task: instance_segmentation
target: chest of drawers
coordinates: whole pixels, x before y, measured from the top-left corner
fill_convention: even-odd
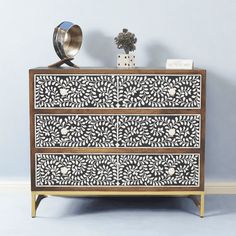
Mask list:
[[[204,215],[204,167],[205,125],[205,84],[206,74],[205,70],[171,70],[149,69],[91,69],[86,68],[74,69],[70,68],[60,69],[36,68],[29,71],[30,111],[31,165],[32,216],[35,216],[37,207],[43,197],[50,195],[93,196],[132,196],[179,195],[195,197],[200,197],[200,202],[194,199],[195,203],[200,206],[200,216]]]

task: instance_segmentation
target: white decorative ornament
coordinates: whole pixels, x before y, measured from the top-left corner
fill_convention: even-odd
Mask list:
[[[65,175],[67,174],[68,170],[68,168],[67,167],[63,167],[60,169],[62,174]]]
[[[66,96],[68,93],[67,89],[63,88],[61,90],[60,88],[60,93],[62,96]]]
[[[174,96],[176,92],[176,88],[171,88],[170,90],[169,88],[169,92],[170,96]]]
[[[62,127],[61,132],[62,135],[66,135],[68,133],[68,129],[67,128],[63,128]]]
[[[171,128],[173,129],[169,129],[168,132],[170,137],[173,137],[175,134],[175,129]]]
[[[120,68],[134,68],[135,66],[135,55],[133,54],[118,54],[117,57],[117,67]]]
[[[193,69],[194,65],[193,60],[189,59],[167,59],[166,64],[166,69],[191,69],[189,70]]]
[[[172,166],[170,169],[169,167],[168,173],[171,177],[175,172],[175,170]]]

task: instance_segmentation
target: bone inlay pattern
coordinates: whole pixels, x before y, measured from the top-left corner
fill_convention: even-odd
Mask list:
[[[141,154],[113,155],[115,154],[97,155],[85,154],[81,155],[75,154],[36,154],[36,185],[39,186],[122,186],[185,186],[199,186],[199,167],[200,163],[199,154]]]
[[[35,139],[36,147],[181,147],[185,148],[190,147],[200,147],[200,115],[154,115],[152,116],[142,115],[73,115],[35,115]]]
[[[150,75],[146,74],[142,75],[99,75],[75,75],[35,75],[34,85],[35,95],[35,108],[118,108],[116,107],[124,108],[178,108],[200,108],[201,104],[201,75]]]

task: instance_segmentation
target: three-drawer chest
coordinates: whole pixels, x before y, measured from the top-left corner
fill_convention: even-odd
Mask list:
[[[156,196],[161,195],[186,196],[192,198],[200,210],[200,216],[204,216],[204,160],[205,138],[205,89],[206,71],[201,69],[187,70],[141,69],[65,68],[36,68],[29,71],[30,111],[30,125],[32,214],[35,218],[37,208],[41,200],[47,196]]]

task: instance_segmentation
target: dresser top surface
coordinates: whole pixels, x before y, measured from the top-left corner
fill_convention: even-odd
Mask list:
[[[146,73],[151,73],[149,74],[155,73],[159,73],[166,74],[164,73],[171,74],[189,74],[191,73],[196,74],[198,73],[203,74],[207,73],[205,69],[195,68],[191,70],[175,69],[156,68],[152,68],[138,67],[126,69],[122,68],[117,68],[89,67],[82,67],[78,68],[66,67],[58,67],[60,68],[54,67],[53,68],[47,67],[36,67],[38,68],[33,68],[29,70],[30,72],[35,73],[66,73],[64,74],[71,73],[79,73],[77,74],[84,73],[114,73],[118,74],[121,73],[125,74]]]

